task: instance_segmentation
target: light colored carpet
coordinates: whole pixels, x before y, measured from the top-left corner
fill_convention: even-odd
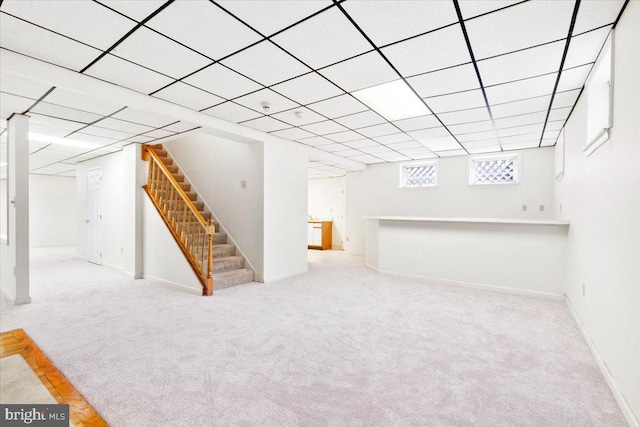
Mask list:
[[[378,275],[364,267],[362,258],[334,252],[310,252],[309,273],[268,284],[249,284],[222,290],[209,299],[150,282],[129,280],[124,274],[73,258],[71,249],[34,249],[33,254],[33,304],[15,307],[2,304],[1,330],[23,328],[111,426],[193,426],[198,425],[329,426],[622,426],[627,425],[571,315],[561,302],[477,290]]]

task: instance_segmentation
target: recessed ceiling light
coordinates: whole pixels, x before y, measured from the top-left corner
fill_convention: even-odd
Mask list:
[[[427,115],[431,113],[422,101],[409,87],[403,80],[397,80],[395,81],[352,92],[353,97],[354,96],[370,108],[381,115],[389,121],[392,121]]]
[[[29,133],[29,141],[43,142],[53,144],[66,146],[71,147],[87,149],[95,149],[103,147],[102,145],[96,143],[92,143],[83,141],[66,139],[66,138],[53,137],[39,134]]]

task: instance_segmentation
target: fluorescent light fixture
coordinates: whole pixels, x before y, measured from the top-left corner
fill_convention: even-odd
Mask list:
[[[388,120],[392,121],[404,119],[431,114],[429,110],[422,101],[409,87],[403,80],[397,80],[395,81],[352,92],[353,97],[354,96],[370,108],[381,115]]]
[[[29,141],[41,142],[71,147],[91,150],[103,147],[102,145],[96,143],[84,142],[86,141],[73,140],[65,138],[53,137],[39,134],[29,133]]]

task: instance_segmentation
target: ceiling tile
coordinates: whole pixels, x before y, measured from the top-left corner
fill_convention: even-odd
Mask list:
[[[138,0],[134,1],[128,0],[100,0],[101,3],[137,21],[141,21],[151,14],[167,2],[164,0]]]
[[[412,138],[408,135],[404,133],[398,133],[394,134],[382,136],[372,138],[376,141],[382,144],[387,144],[404,143],[408,141],[412,141]]]
[[[96,126],[117,130],[134,134],[138,134],[146,132],[152,130],[154,126],[148,126],[137,123],[134,123],[129,121],[111,118],[106,118],[96,123]]]
[[[266,116],[260,118],[240,123],[245,126],[246,126],[263,131],[268,132],[285,129],[291,126],[278,120]]]
[[[334,144],[330,144],[319,146],[316,148],[329,152],[343,151],[349,148],[341,144],[337,143],[332,143]]]
[[[385,163],[385,161],[376,157],[366,154],[365,154],[357,156],[349,157],[349,159],[357,161],[366,164]]]
[[[124,107],[124,106],[90,96],[80,94],[57,86],[45,99],[46,102],[76,109],[101,115],[109,115]]]
[[[112,54],[171,77],[179,79],[211,63],[210,60],[159,34],[142,26],[111,51]]]
[[[433,158],[437,157],[436,155],[425,147],[420,144],[420,148],[403,149],[399,151],[403,154],[413,158],[414,159],[418,159]]]
[[[480,141],[490,141],[489,143],[493,144],[495,142],[497,145],[498,141],[495,131],[489,131],[470,133],[459,135],[457,135],[456,139],[465,145],[473,143]]]
[[[85,124],[72,121],[64,120],[46,116],[31,112],[28,115],[30,116],[29,125],[39,125],[58,129],[66,131],[65,135],[73,131],[75,131],[85,126]]]
[[[324,135],[332,133],[342,132],[347,130],[345,127],[335,122],[329,120],[327,121],[319,122],[309,125],[301,126],[301,128],[307,131],[314,133],[318,135]]]
[[[124,110],[113,115],[112,118],[119,119],[152,127],[162,127],[167,125],[176,121],[176,119],[165,115],[138,110],[130,108]],[[103,124],[101,120],[100,125]]]
[[[194,110],[199,110],[210,107],[225,101],[224,99],[216,96],[184,83],[180,82],[177,82],[155,93],[153,96]]]
[[[362,152],[358,150],[352,149],[346,149],[348,150],[343,150],[333,153],[335,154],[344,157],[360,155],[362,154]]]
[[[134,136],[134,134],[100,127],[94,125],[82,129],[82,133],[111,139],[115,141],[119,140],[123,140]]]
[[[527,125],[539,123],[544,123],[547,115],[547,111],[541,111],[539,112],[519,115],[495,120],[496,129],[509,128],[511,127]]]
[[[287,110],[300,107],[298,104],[276,93],[269,89],[264,89],[241,97],[234,100],[234,102],[245,106],[259,112],[264,112],[261,103],[266,102],[270,103],[268,114],[271,115]]]
[[[147,136],[155,139],[158,138],[162,138],[171,136],[175,135],[175,133],[162,129],[158,129],[151,131],[144,134],[144,136]]]
[[[367,110],[367,107],[359,101],[350,95],[346,94],[308,105],[309,108],[329,118],[332,118],[344,116],[360,112]]]
[[[272,134],[285,139],[294,140],[298,140],[304,138],[312,137],[315,136],[311,133],[302,129],[296,128],[291,128],[289,129],[281,130],[273,132]]]
[[[556,92],[552,105],[552,109],[566,107],[572,107],[576,103],[581,91],[580,89],[573,90],[564,92]]]
[[[573,32],[574,35],[608,24],[614,23],[618,16],[626,0],[591,0],[581,2]]]
[[[273,37],[273,41],[307,64],[315,69],[328,65],[371,50],[372,46],[366,40],[341,12],[338,8],[334,7],[299,24]]]
[[[545,123],[538,123],[536,124],[521,126],[499,129],[497,131],[498,137],[502,140],[503,137],[536,133],[539,134],[541,133]]]
[[[103,50],[108,49],[137,24],[134,22],[94,2],[82,1],[39,1],[36,6],[32,1],[16,0],[5,0],[2,4],[3,11],[48,29]]]
[[[604,28],[571,38],[568,52],[565,60],[564,67],[569,68],[593,62],[595,62],[602,47],[610,32],[611,27],[606,27]]]
[[[69,130],[57,128],[35,124],[30,119],[29,126],[29,132],[31,133],[55,137],[63,137],[69,134],[70,132]]]
[[[427,116],[423,116],[407,119],[392,122],[397,126],[397,127],[404,131],[408,131],[438,127],[441,125],[435,115],[429,115]]]
[[[476,108],[486,106],[485,100],[481,90],[477,89],[448,95],[444,95],[435,97],[425,98],[425,101],[434,113],[438,113]]]
[[[490,118],[487,108],[483,107],[484,108],[478,108],[467,110],[463,110],[455,112],[446,113],[442,113],[437,116],[442,120],[445,125],[450,125],[489,120]]]
[[[387,161],[392,162],[398,162],[411,160],[411,158],[401,154],[397,153],[393,153],[393,154],[386,155],[388,154],[380,155],[378,156],[380,157]]]
[[[147,94],[151,93],[175,81],[170,78],[109,54],[102,58],[88,69],[85,74],[131,89]]]
[[[146,25],[199,52],[214,60],[218,60],[251,44],[258,41],[261,37],[255,32],[209,1],[178,1],[173,3],[149,21]]]
[[[223,64],[248,77],[266,86],[268,86],[293,78],[311,71],[309,68],[269,41],[264,41],[260,43],[234,55],[222,61]]]
[[[180,133],[195,129],[201,127],[198,125],[193,123],[182,121],[180,121],[167,126],[165,126],[161,129],[168,130],[174,132]]]
[[[557,73],[559,69],[566,42],[561,41],[529,49],[484,60],[478,61],[478,66],[482,77],[483,83],[486,86],[532,77],[549,73]]]
[[[494,138],[490,139],[484,139],[476,140],[468,142],[464,142],[463,145],[466,149],[477,148],[481,147],[500,146],[499,142],[497,138]]]
[[[447,157],[462,156],[467,155],[467,152],[463,149],[451,149],[449,150],[437,151],[436,154],[441,157]]]
[[[551,121],[552,120],[548,121],[545,127],[545,130],[548,131],[561,130],[564,125],[565,120],[557,120]]]
[[[493,123],[489,120],[485,121],[482,121],[448,126],[450,131],[457,136],[470,133],[488,131],[494,131]]]
[[[551,98],[551,95],[542,96],[518,101],[494,105],[491,106],[491,108],[494,119],[522,114],[544,111],[548,109]]]
[[[386,120],[371,110],[366,111],[342,117],[335,119],[335,121],[351,129],[356,129],[360,128],[374,125],[386,122]]]
[[[572,107],[564,107],[562,108],[558,108],[550,110],[548,119],[549,121],[560,120],[566,120],[568,117],[572,109]]]
[[[544,142],[545,139],[552,139],[554,142],[555,145],[555,138],[556,140],[560,133],[560,132],[559,128],[558,130],[547,131],[547,129],[543,134],[543,145],[545,145]]]
[[[83,111],[48,103],[43,101],[38,103],[35,107],[30,110],[34,112],[62,119],[85,123],[90,123],[100,119],[102,115],[95,114]]]
[[[557,138],[555,139],[543,139],[540,146],[543,147],[555,146],[557,139]]]
[[[454,2],[430,1],[424,2],[400,0],[388,1],[352,1],[345,2],[344,7],[347,12],[373,41],[378,47],[448,25],[459,21],[453,3]]]
[[[225,98],[230,99],[261,89],[262,86],[235,72],[219,64],[214,64],[184,79],[185,82]]]
[[[472,64],[467,64],[459,66],[419,75],[408,79],[407,81],[421,97],[428,97],[446,94],[479,88],[479,82],[474,68]]]
[[[450,136],[450,134],[445,127],[441,126],[440,127],[429,129],[425,129],[414,131],[407,132],[414,139],[421,142],[426,140],[448,136]]]
[[[0,93],[0,117],[6,119],[14,113],[20,114],[29,108],[35,101],[31,99],[5,93]]]
[[[510,83],[487,87],[485,89],[490,105],[519,100],[544,95],[550,95],[553,91],[558,73],[555,74],[547,75],[524,80]]]
[[[460,25],[458,24],[382,49],[382,51],[400,72],[405,77],[445,68],[470,62],[470,58],[468,50]]]
[[[316,136],[314,136],[309,138],[298,139],[298,141],[307,145],[312,146],[318,146],[332,144],[335,142],[331,140],[324,137]]]
[[[267,1],[244,0],[224,0],[216,2],[258,31],[267,36],[271,35],[311,15],[328,6],[332,6],[332,2],[329,0],[318,1],[314,0],[307,0],[300,2],[293,2],[289,0],[271,0]]]
[[[4,48],[64,67],[77,71],[83,68],[100,55],[101,51],[17,19],[1,12],[0,17],[0,45]],[[21,3],[32,4],[31,2],[19,2]],[[34,44],[34,40],[39,41]]]
[[[302,126],[308,124],[326,120],[326,118],[304,107],[299,107],[293,109],[278,113],[272,115],[273,117],[286,122],[294,126]],[[296,114],[298,112],[302,113],[302,117],[297,117]]]
[[[326,134],[326,138],[336,142],[345,142],[357,140],[362,139],[362,135],[352,131],[346,131],[344,132],[340,132],[327,135]]]
[[[561,75],[559,84],[556,90],[559,91],[564,91],[568,90],[579,89],[583,87],[588,76],[594,64],[588,64],[581,66],[577,67],[563,70]]]
[[[281,94],[303,105],[318,101],[339,95],[345,93],[338,88],[316,73],[311,73],[274,86],[271,88]]]
[[[512,5],[521,1],[522,0],[461,0],[459,2],[462,15],[465,20],[479,15],[492,12],[503,7]]]
[[[437,152],[442,151],[455,150],[460,149],[460,144],[456,141],[454,137],[450,136],[445,136],[441,137],[438,137],[421,140],[420,141],[422,144],[432,151]]]
[[[202,111],[203,113],[229,121],[236,123],[256,118],[263,116],[263,114],[257,112],[235,103],[231,102],[227,102]]]
[[[395,126],[389,123],[384,123],[377,125],[371,126],[358,129],[358,132],[370,138],[398,133],[400,131]]]
[[[574,6],[574,2],[566,1],[538,1],[534,2],[527,2],[480,17],[466,21],[466,29],[477,61],[491,56],[505,53],[560,39],[566,38],[568,33]]]
[[[36,100],[46,93],[52,86],[52,85],[29,80],[9,73],[2,72],[0,75],[0,91]]]
[[[539,143],[539,139],[534,139],[534,140],[516,143],[508,144],[503,144],[503,149],[506,151],[524,149],[533,148],[537,148]]]
[[[538,141],[540,140],[541,133],[532,133],[528,134],[524,134],[511,136],[501,137],[500,139],[505,149],[507,145],[509,145],[523,142]]]
[[[360,150],[365,153],[375,155],[379,158],[378,154],[394,154],[395,152],[391,149],[383,145],[378,144],[380,145],[377,145],[366,147],[361,148]]]
[[[397,74],[382,57],[379,53],[374,51],[320,70],[319,72],[344,90],[349,92],[381,84],[398,79]]]
[[[389,144],[384,144],[386,145],[394,150],[403,150],[423,147],[420,143],[413,140],[408,141]]]
[[[345,142],[344,145],[357,149],[360,149],[365,147],[369,147],[381,145],[376,142],[370,139],[363,139],[361,140]]]

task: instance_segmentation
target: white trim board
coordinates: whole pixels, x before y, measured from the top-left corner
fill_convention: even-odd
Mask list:
[[[450,285],[469,288],[481,289],[498,292],[517,295],[533,297],[554,300],[563,300],[565,295],[529,290],[511,288],[479,283],[464,282],[418,275],[398,273],[381,270],[365,262],[365,266],[380,274],[391,276],[415,279],[419,279],[439,284]]]
[[[300,274],[308,272],[308,267],[305,267],[305,268],[298,270],[285,273],[273,276],[267,278],[266,276],[264,279],[264,283],[274,282],[275,281],[294,276]]]
[[[142,274],[142,279],[149,281],[148,285],[159,284],[164,285],[182,290],[186,290],[198,296],[202,296],[202,290],[182,284],[158,278],[150,275]]]
[[[583,325],[569,298],[565,295],[564,301],[590,349],[594,357],[596,362],[602,373],[618,404],[630,427],[640,427],[640,421],[635,415],[633,411],[627,402],[622,392],[619,388],[615,380],[612,376],[606,364],[600,355],[595,345]]]

